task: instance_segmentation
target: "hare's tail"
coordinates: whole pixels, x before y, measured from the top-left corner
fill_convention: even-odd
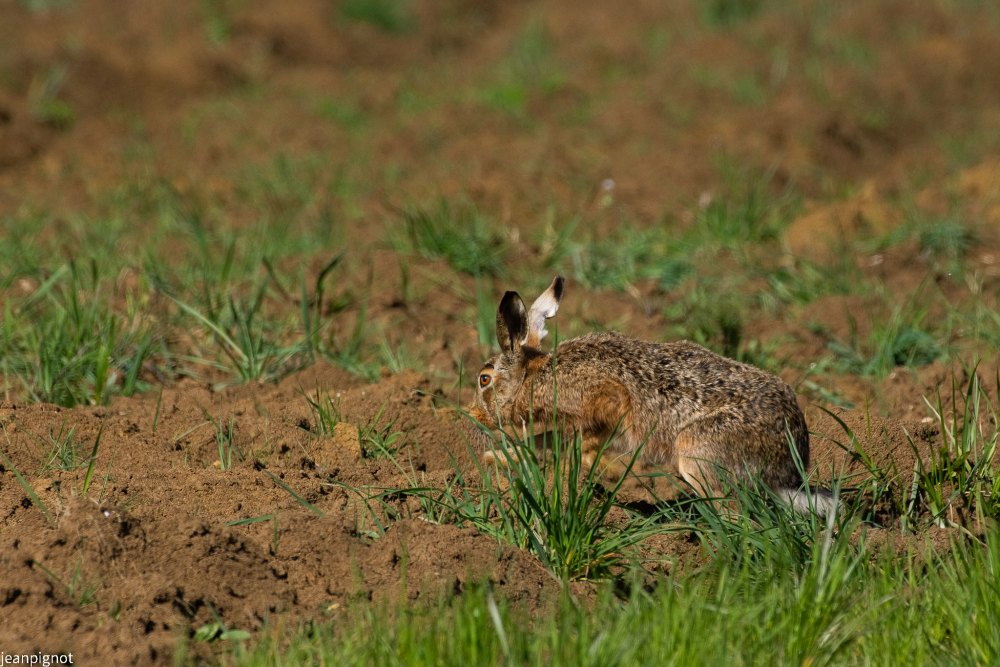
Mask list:
[[[838,498],[829,490],[820,488],[808,487],[809,488],[781,489],[778,494],[799,513],[806,514],[813,512],[822,517],[827,517],[837,512],[839,503]]]

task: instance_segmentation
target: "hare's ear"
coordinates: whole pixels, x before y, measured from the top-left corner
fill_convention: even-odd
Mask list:
[[[522,340],[527,335],[527,322],[524,304],[518,293],[513,291],[506,291],[498,307],[496,325],[497,341],[503,353],[518,353]]]
[[[527,331],[522,344],[529,347],[538,348],[542,340],[547,334],[545,327],[545,320],[554,316],[558,309],[563,294],[564,280],[563,276],[556,276],[548,288],[535,301],[529,310],[528,317]]]

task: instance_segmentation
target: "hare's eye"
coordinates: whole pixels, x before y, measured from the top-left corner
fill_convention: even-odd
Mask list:
[[[484,373],[479,376],[479,381],[480,387],[485,388],[491,384],[492,380],[492,375]]]

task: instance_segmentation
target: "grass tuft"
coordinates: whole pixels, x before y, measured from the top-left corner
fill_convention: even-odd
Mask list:
[[[582,438],[567,438],[552,434],[551,441],[539,448],[534,435],[524,439],[513,438],[502,432],[498,435],[486,432],[499,466],[498,472],[507,490],[494,490],[502,535],[514,543],[533,552],[552,573],[564,580],[603,578],[630,562],[628,552],[637,544],[653,534],[667,531],[671,528],[651,518],[633,520],[623,528],[610,526],[608,520],[611,510],[616,507],[616,497],[635,459],[629,461],[623,475],[609,485],[598,472],[599,466],[585,467],[582,458]]]
[[[403,217],[410,248],[427,258],[444,260],[457,271],[474,276],[496,276],[501,274],[507,247],[507,240],[497,229],[494,223],[470,205],[452,206],[443,201],[434,209],[411,209],[404,212]]]
[[[567,76],[557,55],[554,43],[542,22],[531,19],[512,42],[507,54],[497,65],[492,75],[479,92],[479,97],[486,106],[501,112],[518,121],[525,122],[530,120],[531,103],[537,96],[549,96],[561,90],[566,84]]]
[[[848,340],[831,339],[826,343],[834,358],[834,366],[842,372],[879,378],[885,377],[898,367],[911,367],[927,365],[944,355],[944,347],[924,323],[928,315],[925,310],[913,306],[896,308],[887,320],[872,320],[870,332],[865,336],[859,335],[857,322],[853,317],[849,317],[850,331]]]
[[[993,399],[984,389],[974,368],[963,389],[953,376],[947,403],[938,391],[935,404],[925,400],[944,440],[944,446],[937,450],[929,461],[918,460],[907,508],[908,513],[926,512],[937,526],[961,527],[978,534],[1000,517],[1000,474],[997,469],[997,448],[1000,437],[1000,371],[996,377]]]
[[[234,665],[313,664],[539,664],[554,665],[730,664],[736,654],[741,664],[994,664],[1000,652],[994,620],[1000,611],[997,576],[1000,571],[1000,539],[994,531],[983,546],[957,544],[943,555],[914,551],[890,562],[841,536],[816,542],[806,563],[795,571],[721,565],[678,576],[668,575],[652,589],[636,585],[624,597],[612,586],[599,587],[594,599],[581,604],[565,590],[550,608],[530,614],[494,596],[495,586],[468,584],[462,595],[444,594],[426,602],[384,605],[352,604],[329,621],[312,621],[289,633],[286,624],[273,624],[248,646],[229,648]]]
[[[101,585],[95,580],[88,579],[83,572],[82,557],[75,566],[68,579],[64,580],[38,560],[32,560],[31,565],[41,570],[57,587],[63,591],[76,606],[83,608],[98,602],[97,595]]]
[[[234,420],[231,416],[226,422],[212,420],[215,427],[215,439],[217,447],[218,459],[218,466],[220,470],[225,471],[231,470],[236,462],[242,461],[245,458],[243,453],[236,444],[235,424]]]
[[[218,344],[228,363],[195,358],[192,360],[229,371],[238,382],[267,381],[278,379],[302,367],[308,360],[309,334],[292,343],[281,343],[271,331],[275,326],[264,319],[262,309],[266,283],[257,289],[253,297],[246,301],[230,296],[225,307],[204,312],[181,300],[172,297],[177,306],[204,328]]]
[[[333,434],[337,425],[342,421],[339,395],[335,402],[328,393],[321,393],[317,387],[314,395],[310,396],[303,391],[302,393],[306,400],[313,415],[313,420],[307,429],[318,435],[324,436]]]
[[[942,439],[941,445],[926,455],[908,435],[915,462],[912,470],[898,470],[894,464],[881,465],[868,454],[860,442],[885,435],[873,432],[870,419],[866,419],[866,431],[863,438],[834,413],[827,411],[847,436],[848,442],[833,441],[866,468],[866,474],[860,477],[856,488],[863,498],[862,519],[881,525],[896,521],[905,534],[931,526],[954,528],[978,539],[1000,516],[1000,475],[997,468],[997,447],[1000,440],[1000,373],[996,378],[993,397],[987,391],[977,373],[973,371],[963,384],[953,377],[950,392],[943,398],[939,392],[934,403],[924,398]]]
[[[707,25],[715,27],[730,27],[751,19],[760,12],[764,4],[764,0],[708,0],[700,4],[702,19]]]
[[[626,291],[642,280],[654,280],[662,289],[672,289],[679,285],[693,270],[691,263],[680,254],[681,245],[661,226],[644,230],[620,228],[605,238],[598,239],[592,235],[588,240],[576,244],[563,242],[559,246],[572,263],[575,276],[584,286],[591,289],[602,288]]]
[[[390,34],[400,34],[409,31],[414,25],[414,19],[409,0],[345,0],[340,7],[340,13],[342,17],[349,20],[368,24]]]
[[[32,400],[71,406],[83,403],[103,405],[114,395],[131,395],[143,386],[139,377],[157,342],[150,323],[130,305],[124,313],[113,309],[109,295],[105,293],[97,265],[92,263],[88,273],[72,262],[56,271],[20,302],[7,301],[0,322],[0,373],[9,378],[16,378],[25,392]]]
[[[384,403],[367,422],[359,427],[359,438],[363,457],[368,458],[395,458],[399,451],[405,444],[402,440],[404,434],[395,428],[398,417],[389,418],[383,424],[383,417],[385,410]]]

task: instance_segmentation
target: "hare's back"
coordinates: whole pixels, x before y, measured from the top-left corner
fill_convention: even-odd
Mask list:
[[[795,402],[794,393],[780,378],[753,366],[720,355],[689,341],[659,343],[632,338],[613,332],[591,333],[562,343],[557,350],[558,364],[567,371],[586,368],[603,374],[606,378],[620,380],[636,393],[654,393],[662,400],[674,398],[706,406],[729,404],[767,402]]]

